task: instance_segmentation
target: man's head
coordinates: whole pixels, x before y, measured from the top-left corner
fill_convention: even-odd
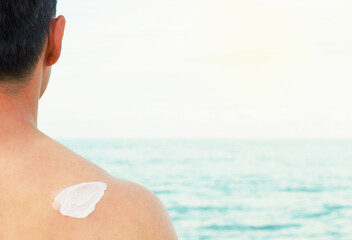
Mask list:
[[[60,55],[63,33],[65,25],[65,19],[61,16],[55,19],[56,11],[56,0],[0,0],[0,86],[6,86],[7,88],[16,89],[22,87],[26,84],[37,69],[41,63],[39,76],[41,79],[41,96],[44,91],[50,76],[50,66],[56,63]]]

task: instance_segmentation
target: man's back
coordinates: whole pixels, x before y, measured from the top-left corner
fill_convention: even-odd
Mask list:
[[[143,187],[134,183],[118,179],[113,177],[100,168],[39,132],[27,136],[32,136],[29,140],[24,136],[0,143],[0,192],[0,239],[34,239],[38,240],[45,239],[68,239],[72,240],[79,239],[122,239],[126,240],[133,239],[178,239],[167,212],[162,204],[155,195]],[[96,205],[95,209],[87,218],[74,218],[62,215],[51,206],[59,190],[79,183],[101,181],[107,183],[107,188],[103,197]]]
[[[56,17],[57,0],[16,1],[10,0],[0,0],[0,7],[0,192],[0,240],[56,240],[95,239],[113,240],[118,239],[169,240],[178,239],[166,210],[158,198],[148,190],[136,184],[115,178],[97,166],[49,138],[37,129],[37,121],[39,100],[46,90],[51,74],[52,67],[60,58],[66,20],[62,15]],[[56,194],[65,188],[84,182],[105,182],[107,187],[103,196],[95,206],[95,210],[85,218],[77,218],[64,216],[52,206]],[[79,93],[85,86],[80,89],[76,89]]]

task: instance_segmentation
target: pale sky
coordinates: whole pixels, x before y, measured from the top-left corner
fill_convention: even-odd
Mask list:
[[[122,138],[352,138],[352,17],[351,12],[352,4],[351,0],[185,0],[170,1],[166,0],[130,0],[126,1],[106,0],[58,0],[58,15],[65,15],[67,22],[61,59],[54,67],[48,89],[41,101],[39,111],[39,128],[53,138],[75,137]]]

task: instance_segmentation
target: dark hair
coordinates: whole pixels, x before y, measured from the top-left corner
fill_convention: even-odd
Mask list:
[[[32,74],[43,50],[49,31],[51,18],[56,16],[56,10],[57,0],[0,0],[0,83],[13,81],[17,82],[22,81],[26,77]]]

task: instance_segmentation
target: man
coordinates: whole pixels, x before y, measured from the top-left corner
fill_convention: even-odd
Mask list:
[[[175,231],[165,207],[153,193],[140,185],[113,177],[97,166],[51,139],[37,129],[37,121],[38,101],[46,89],[50,76],[52,66],[58,61],[61,51],[65,25],[65,19],[62,15],[56,18],[56,0],[0,0],[0,7],[0,240],[30,239],[37,240],[52,240],[61,239],[70,240],[81,239],[87,240],[92,239],[111,240],[115,239],[132,240],[172,240],[177,239]],[[80,183],[97,181],[106,183],[107,187],[103,196],[96,206],[94,211],[86,218],[78,218],[64,216],[51,205],[58,190]]]

